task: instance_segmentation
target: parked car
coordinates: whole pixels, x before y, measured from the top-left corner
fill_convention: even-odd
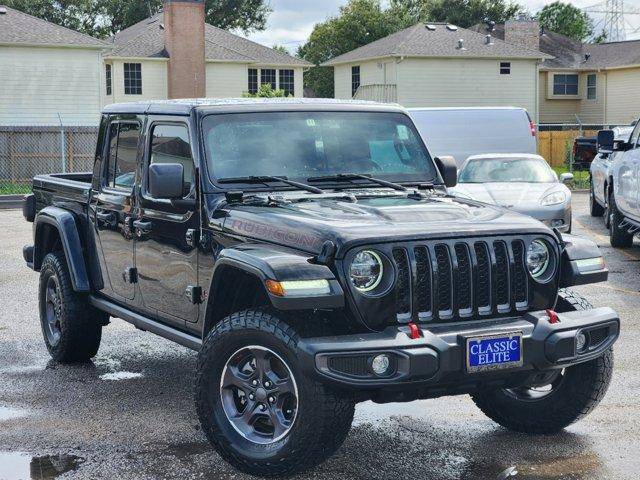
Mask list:
[[[594,159],[590,166],[590,215],[596,217],[604,216],[605,226],[609,229],[610,221],[608,210],[609,186],[612,175],[611,167],[615,159],[620,154],[619,150],[612,153],[598,153]],[[614,142],[628,142],[634,126],[620,126],[612,129],[614,136]]]
[[[630,247],[633,243],[633,237],[640,229],[640,158],[640,121],[634,127],[628,141],[615,141],[615,132],[611,130],[603,130],[598,133],[598,139],[599,153],[603,155],[615,155],[610,168],[610,176],[607,185],[607,212],[609,219],[609,228],[610,242],[613,247]],[[599,213],[597,207],[595,213]]]
[[[454,192],[483,202],[499,205],[533,217],[553,228],[570,233],[572,216],[571,201],[571,192],[565,184],[573,179],[572,173],[563,173],[559,178],[542,156],[532,154],[514,153],[499,153],[470,156],[459,171],[458,184]]]
[[[521,153],[537,154],[536,129],[527,111],[523,108],[507,107],[471,107],[467,108],[410,108],[409,112],[425,142],[434,156],[443,155],[453,155],[458,165],[462,166],[469,156],[484,154],[488,152],[503,153],[523,152]]]
[[[22,250],[27,264],[40,274],[38,301],[44,341],[52,357],[59,362],[86,361],[98,352],[102,330],[112,316],[200,352],[194,402],[204,433],[223,458],[240,469],[256,475],[283,476],[317,465],[338,449],[350,430],[355,403],[368,400],[384,403],[468,393],[484,413],[504,427],[526,433],[556,432],[589,413],[605,395],[612,373],[612,346],[619,334],[619,318],[611,308],[595,308],[565,287],[606,280],[608,272],[597,246],[591,241],[557,233],[532,218],[502,208],[451,196],[446,189],[456,185],[457,168],[451,157],[432,158],[405,110],[398,106],[350,102],[244,99],[163,101],[108,105],[103,112],[93,173],[38,175],[23,212],[34,225],[34,243]]]
[[[573,170],[585,170],[589,169],[590,165],[597,153],[597,137],[578,137],[574,139],[573,148]]]

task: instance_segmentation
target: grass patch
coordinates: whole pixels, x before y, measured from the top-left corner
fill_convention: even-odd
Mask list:
[[[31,193],[31,182],[24,183],[12,182],[0,182],[0,195],[9,195],[26,194]]]

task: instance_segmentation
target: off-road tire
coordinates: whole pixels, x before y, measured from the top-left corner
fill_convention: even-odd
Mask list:
[[[56,251],[47,254],[43,260],[40,271],[39,292],[39,307],[41,324],[44,340],[51,357],[56,361],[62,363],[74,363],[87,361],[97,354],[101,340],[102,326],[108,322],[108,316],[90,305],[86,295],[74,291],[71,282],[66,260],[63,252]],[[48,282],[52,276],[57,280],[59,304],[58,316],[60,335],[59,339],[55,344],[51,343],[45,330],[46,314],[46,289]]]
[[[589,198],[590,214],[593,217],[602,217],[605,212],[605,208],[598,203],[595,197],[593,182],[591,182]]]
[[[247,310],[230,315],[218,323],[207,336],[199,355],[199,363],[195,389],[197,412],[204,432],[213,446],[224,459],[240,470],[254,475],[267,476],[285,476],[312,468],[331,456],[342,444],[349,432],[354,414],[354,401],[346,395],[329,389],[321,383],[303,375],[298,360],[298,346],[299,336],[291,326],[269,313],[258,310]],[[224,365],[230,356],[239,349],[250,345],[258,345],[271,349],[285,360],[295,379],[298,389],[298,410],[294,424],[284,438],[268,445],[260,445],[250,442],[233,429],[222,408],[219,386]]]
[[[610,219],[609,234],[611,246],[617,248],[627,248],[633,246],[633,235],[629,233],[625,230],[620,228],[620,224],[624,221],[624,217],[617,207],[615,199],[615,195],[613,191],[611,191],[609,199],[609,213]]]
[[[601,357],[565,369],[563,379],[559,386],[547,396],[534,401],[526,401],[515,398],[502,389],[480,391],[472,395],[472,399],[482,412],[495,422],[508,429],[520,432],[535,434],[555,433],[584,417],[596,407],[605,395],[610,383],[613,367],[613,352],[610,348]],[[556,311],[565,312],[591,309],[592,305],[584,298],[572,291],[561,289],[558,294]]]

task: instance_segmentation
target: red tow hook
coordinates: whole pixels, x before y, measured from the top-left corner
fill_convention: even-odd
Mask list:
[[[547,308],[546,313],[548,317],[548,322],[551,324],[555,324],[560,323],[560,320],[557,313],[553,310]]]
[[[408,324],[410,332],[409,337],[414,340],[417,339],[421,338],[421,333],[419,329],[415,323],[411,322]]]

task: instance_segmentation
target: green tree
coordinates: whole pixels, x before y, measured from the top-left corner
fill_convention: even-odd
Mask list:
[[[525,12],[522,6],[512,1],[498,0],[391,0],[390,10],[396,15],[406,18],[412,19],[414,24],[420,21],[445,22],[466,28],[485,21],[493,21],[497,23],[502,23]]]
[[[584,12],[578,8],[568,3],[557,1],[543,7],[536,16],[537,21],[548,30],[565,35],[577,41],[582,41],[593,35],[593,23],[590,17]]]
[[[290,55],[290,53],[288,49],[285,46],[276,44],[272,46],[272,49],[281,53],[283,53],[289,55]]]
[[[316,65],[305,74],[305,86],[312,88],[318,97],[333,97],[334,92],[333,79],[333,68],[318,66],[323,62],[388,35],[411,24],[403,23],[404,18],[395,18],[390,14],[390,10],[383,9],[379,0],[350,0],[345,6],[341,7],[338,15],[330,18],[323,22],[316,24],[307,42],[298,49],[297,55]]]
[[[162,10],[162,0],[3,0],[8,6],[59,25],[98,37],[103,37],[114,34]],[[267,19],[272,10],[267,0],[205,0],[206,22],[224,29],[239,30],[245,33],[265,29]]]

